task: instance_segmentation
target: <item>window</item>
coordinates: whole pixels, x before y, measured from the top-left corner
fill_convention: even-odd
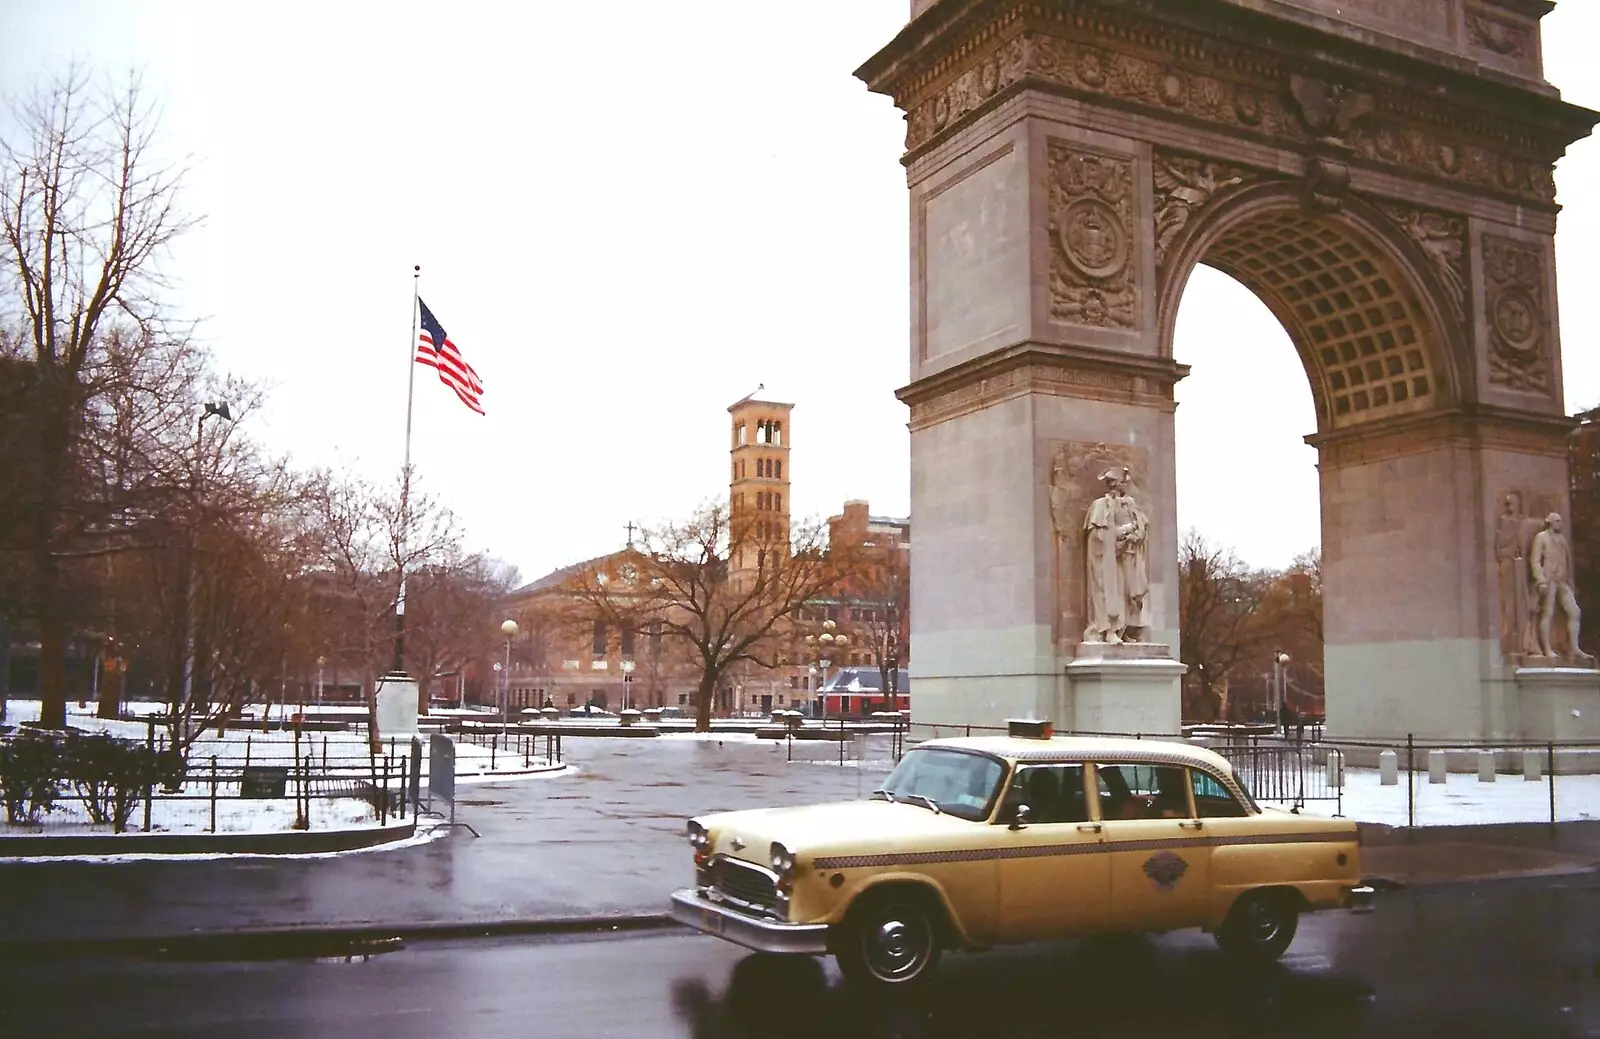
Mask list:
[[[736,462],[732,464],[732,470],[730,478],[736,480],[738,477],[738,465]]]
[[[774,421],[771,425],[772,429],[771,434],[772,438],[771,442],[775,444],[782,444],[782,431],[781,422]]]
[[[631,657],[634,652],[635,630],[631,627],[625,627],[621,630],[620,641],[620,646],[621,654],[626,657]]]
[[[1248,814],[1223,784],[1210,774],[1193,768],[1190,772],[1197,817],[1203,818],[1219,818],[1242,817]]]
[[[736,427],[737,441],[737,445],[744,445],[747,441],[747,428],[745,424],[741,423]]]
[[[798,676],[790,676],[789,679],[791,690],[797,690],[799,687],[799,681]]]
[[[1005,797],[997,822],[1009,823],[1015,820],[1017,806],[1025,804],[1029,807],[1031,821],[1035,823],[1079,823],[1089,821],[1083,764],[1027,766],[1019,769]]]
[[[773,511],[781,511],[782,507],[782,499],[781,494],[773,494]]]
[[[605,622],[597,619],[594,623],[592,650],[594,656],[601,657],[605,656],[607,645],[607,635]]]
[[[782,479],[782,463],[780,459],[774,463],[775,471],[775,478]]]
[[[1000,761],[987,756],[963,751],[929,748],[917,748],[910,750],[881,785],[889,797],[919,803],[919,799],[926,798],[936,803],[942,811],[969,820],[982,820],[986,815],[1007,769]]]
[[[1096,766],[1102,818],[1106,820],[1133,820],[1189,817],[1186,771],[1183,767],[1122,764]]]
[[[576,694],[572,692],[568,692],[567,697],[567,705],[571,707],[576,705]]]

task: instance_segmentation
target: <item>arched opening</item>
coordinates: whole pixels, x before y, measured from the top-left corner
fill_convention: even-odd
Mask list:
[[[1439,305],[1449,297],[1382,214],[1353,202],[1341,213],[1309,212],[1288,185],[1244,190],[1218,204],[1173,244],[1161,269],[1163,351],[1193,366],[1192,384],[1177,389],[1176,452],[1179,524],[1206,534],[1210,545],[1179,544],[1180,590],[1200,588],[1209,616],[1190,602],[1182,640],[1196,661],[1214,656],[1209,672],[1192,662],[1185,703],[1238,720],[1273,718],[1286,703],[1289,718],[1338,711],[1339,692],[1386,666],[1384,646],[1417,643],[1472,626],[1472,618],[1438,619],[1456,594],[1453,525],[1461,520],[1447,494],[1456,478],[1426,460],[1399,461],[1383,442],[1457,401],[1456,347]],[[1347,704],[1341,727],[1347,734],[1376,731],[1374,703]],[[1228,653],[1201,643],[1222,638],[1237,643]],[[1204,400],[1204,412],[1185,414],[1181,404]],[[1241,623],[1229,611],[1263,610]],[[1295,559],[1293,554],[1316,548],[1320,557]]]

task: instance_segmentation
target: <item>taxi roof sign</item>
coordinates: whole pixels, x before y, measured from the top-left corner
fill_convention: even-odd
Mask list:
[[[1030,719],[1007,719],[1008,736],[1019,738],[1040,739],[1050,739],[1054,735],[1052,722],[1048,720]]]

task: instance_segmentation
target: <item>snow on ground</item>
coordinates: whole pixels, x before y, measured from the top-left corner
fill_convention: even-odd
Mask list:
[[[1513,822],[1549,822],[1550,776],[1533,783],[1518,775],[1497,775],[1495,783],[1480,782],[1475,773],[1450,773],[1446,784],[1430,784],[1425,773],[1418,775],[1415,786],[1415,821],[1418,826],[1465,825]],[[1336,812],[1355,821],[1407,826],[1407,776],[1402,772],[1397,786],[1382,786],[1378,770],[1347,768],[1342,805],[1330,800],[1306,801],[1301,813],[1333,816]],[[1600,775],[1555,775],[1557,821],[1600,819]],[[1286,807],[1290,802],[1262,802]]]
[[[746,743],[773,742],[781,743],[781,741],[763,741],[753,733],[737,732],[698,732],[690,731],[676,732],[662,731],[656,739],[671,741],[706,741]]]
[[[126,853],[106,855],[7,856],[6,863],[53,863],[72,862],[111,863],[150,860],[170,861],[174,860],[193,861],[224,859],[234,860],[249,859],[321,859],[339,857],[367,852],[390,851],[419,846],[449,835],[450,830],[443,819],[424,817],[419,820],[412,837],[367,848],[346,851],[260,854],[252,853],[224,852],[183,854],[165,853]]]

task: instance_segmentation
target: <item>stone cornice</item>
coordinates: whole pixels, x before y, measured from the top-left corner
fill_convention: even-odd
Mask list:
[[[1069,396],[1172,410],[1174,383],[1188,374],[1188,366],[1166,359],[1146,358],[1090,348],[1028,342],[1009,347],[931,375],[897,391],[897,396],[911,408],[910,428],[914,431],[1030,393],[1052,396]]]
[[[1394,53],[1371,43],[1239,8],[1229,0],[1201,0],[1156,11],[1151,0],[1128,0],[1114,7],[1092,0],[946,0],[928,11],[858,72],[872,89],[893,95],[908,117],[908,160],[945,137],[968,116],[1027,85],[1098,103],[1130,107],[1217,126],[1227,132],[1299,150],[1317,147],[1320,139],[1303,123],[1287,86],[1292,72],[1369,94],[1373,111],[1338,144],[1374,167],[1396,167],[1545,205],[1553,204],[1552,164],[1571,142],[1586,135],[1599,117],[1523,80],[1511,81],[1464,58],[1430,50],[1428,58]]]
[[[1451,409],[1360,424],[1337,431],[1310,435],[1304,440],[1319,451],[1319,468],[1334,469],[1454,447],[1477,449],[1492,449],[1563,458],[1567,455],[1567,438],[1576,421],[1563,415],[1543,415],[1489,407]]]

